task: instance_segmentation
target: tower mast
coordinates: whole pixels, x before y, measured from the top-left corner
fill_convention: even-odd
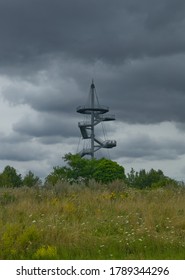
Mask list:
[[[92,109],[91,112],[91,157],[93,160],[94,156],[94,135],[95,137],[94,132],[94,96],[95,98],[94,94],[95,88],[93,81],[92,80],[90,95],[91,93],[91,103],[90,105]]]
[[[83,149],[80,153],[81,157],[85,156],[86,155],[90,155],[92,160],[94,157],[95,152],[102,148],[112,148],[116,146],[117,144],[115,140],[104,140],[104,141],[96,137],[95,132],[95,126],[102,122],[107,121],[111,121],[115,120],[115,116],[107,114],[105,113],[109,112],[109,108],[105,106],[100,105],[97,99],[96,103],[95,97],[96,95],[94,82],[92,81],[90,89],[90,102],[91,103],[86,106],[80,106],[76,108],[77,112],[83,114],[91,116],[89,121],[79,122],[78,125],[80,129],[82,137],[84,140],[89,139],[90,141],[90,149]]]

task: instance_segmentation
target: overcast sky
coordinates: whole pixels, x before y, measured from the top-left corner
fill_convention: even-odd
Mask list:
[[[84,146],[77,123],[84,118],[76,112],[76,107],[86,103],[92,78],[94,79],[97,93],[101,104],[110,107],[110,113],[115,113],[117,121],[105,123],[106,138],[117,140],[117,147],[108,151],[102,150],[99,156],[107,156],[123,165],[128,173],[132,166],[135,170],[155,168],[163,170],[166,175],[179,180],[185,180],[185,21],[185,0],[75,0],[0,0],[0,115],[1,119],[0,128],[0,173],[7,164],[14,167],[22,174],[30,170],[43,178],[52,171],[52,166],[63,165],[63,157],[67,152],[75,153]]]

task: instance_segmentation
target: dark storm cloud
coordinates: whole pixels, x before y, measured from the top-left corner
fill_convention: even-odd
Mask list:
[[[124,139],[121,143],[117,143],[119,144],[114,154],[115,159],[116,158],[127,158],[153,160],[174,160],[185,154],[185,143],[183,140],[179,140],[177,139],[171,140],[167,138],[158,139],[158,140],[154,139],[146,134],[143,133],[142,135],[134,135],[134,137],[129,137],[129,139],[125,139],[125,142]]]
[[[21,144],[25,142],[29,141],[29,137],[25,135],[24,136],[19,134],[20,133],[13,132],[13,133],[8,134],[10,135],[4,135],[4,133],[0,133],[0,142],[2,145],[6,144],[10,145],[12,144],[21,143]]]
[[[0,0],[0,70],[5,76],[11,75],[10,82],[2,91],[3,95],[13,106],[23,104],[28,105],[37,112],[51,113],[50,119],[44,113],[42,118],[38,119],[34,122],[25,118],[14,124],[14,131],[26,135],[40,137],[61,137],[65,135],[71,137],[76,136],[74,118],[78,116],[75,111],[77,106],[85,103],[89,88],[88,88],[94,66],[97,78],[97,91],[102,104],[110,106],[112,112],[115,112],[118,120],[133,123],[153,123],[172,120],[181,123],[185,121],[184,105],[185,99],[185,38],[184,34],[185,26],[185,2],[181,0],[115,0],[117,1],[103,0],[97,1],[77,0]]]
[[[97,52],[97,46],[102,51],[104,48],[104,43],[102,47],[99,41],[100,39],[103,44],[102,35],[102,31],[107,32],[108,38],[111,31],[106,24],[108,24],[110,28],[120,4],[118,0],[118,5],[112,7],[109,2],[104,0],[97,3],[93,1],[84,1],[65,0],[61,1],[57,0],[40,0],[26,1],[16,0],[14,1],[1,1],[0,6],[0,15],[1,50],[1,60],[7,62],[13,60],[23,62],[32,57],[45,53],[63,52],[73,56],[88,57],[88,60],[94,58],[94,55],[100,56]]]
[[[135,57],[163,55],[184,52],[185,45],[184,32],[185,23],[184,18],[185,5],[183,1],[165,0],[158,0],[154,1],[148,0],[115,0],[117,1],[105,0],[96,1],[90,0],[31,0],[16,0],[12,1],[8,0],[1,0],[0,7],[0,32],[1,36],[0,59],[1,63],[22,63],[44,54],[63,53],[67,56],[90,61],[100,59],[110,62],[119,63],[125,59]]]
[[[69,138],[70,137],[75,137],[77,134],[78,130],[77,126],[77,122],[73,119],[68,119],[68,115],[56,115],[52,115],[41,113],[43,114],[36,115],[35,117],[31,116],[29,116],[25,117],[18,122],[13,125],[13,130],[17,133],[28,136],[33,137],[50,137],[57,136]],[[55,139],[60,139],[61,141],[60,137]]]
[[[160,1],[155,1],[155,5],[151,5],[151,1],[148,1],[149,6],[150,6],[148,15],[146,21],[148,28],[152,30],[158,30],[161,28],[165,28],[168,26],[172,27],[176,21],[176,23],[181,23],[184,19],[184,12],[185,4],[183,0],[176,0],[178,1],[171,0]]]
[[[36,77],[32,76],[32,79],[20,78],[20,77],[10,80],[5,89],[2,90],[3,97],[10,102],[11,105],[15,105],[28,104],[32,108],[37,111],[51,112],[58,113],[63,113],[65,112],[72,113],[81,95],[81,92],[77,84],[74,79],[69,77],[67,79],[66,74],[61,73],[60,70],[51,67],[51,69],[46,70],[43,72],[38,71]],[[54,72],[54,74],[51,73]]]
[[[44,155],[44,153],[42,153],[34,148],[33,147],[31,151],[30,149],[28,152],[27,148],[25,151],[25,148],[21,147],[5,145],[2,150],[0,147],[0,160],[20,161],[22,162],[27,161],[38,161],[42,159]]]
[[[21,137],[17,134],[11,134],[13,135],[5,136],[1,135],[0,142],[0,160],[19,161],[38,161],[44,159],[46,156],[46,151],[44,151],[44,149],[39,147],[32,142],[27,138],[23,136]],[[18,143],[18,139],[20,139],[19,141]]]
[[[104,63],[97,63],[96,68],[98,75],[97,80],[95,80],[96,88],[100,103],[103,105],[110,106],[112,112],[116,113],[116,118],[130,123],[153,123],[165,121],[173,121],[183,122],[185,119],[184,107],[185,101],[185,55],[177,55],[162,57],[138,59],[122,65],[117,66],[113,65],[109,67]],[[66,61],[60,60],[61,65],[66,66],[59,68],[58,64],[52,65],[42,73],[36,72],[36,78],[32,77],[32,80],[18,79],[11,82],[3,91],[4,98],[9,100],[12,105],[20,104],[28,104],[37,111],[55,113],[60,114],[67,113],[73,117],[80,117],[75,113],[77,105],[82,105],[87,102],[90,84],[91,66],[78,62]]]
[[[177,55],[170,57],[148,58],[141,60],[135,60],[126,66],[122,66],[116,70],[116,76],[112,75],[107,83],[106,82],[106,77],[102,82],[101,86],[103,90],[103,95],[111,105],[111,109],[117,113],[117,118],[128,122],[141,123],[152,123],[166,121],[172,121],[185,122],[185,116],[184,110],[185,100],[185,55]],[[109,88],[108,91],[102,84],[108,84]]]

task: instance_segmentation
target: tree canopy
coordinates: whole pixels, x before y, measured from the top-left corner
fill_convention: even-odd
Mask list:
[[[3,187],[18,187],[22,186],[22,179],[21,174],[17,174],[17,172],[15,168],[8,166],[6,166],[3,171],[0,175],[0,186]]]
[[[66,181],[72,184],[75,183],[84,183],[87,185],[89,184],[90,180],[94,180],[99,183],[106,184],[110,183],[116,180],[123,180],[128,187],[140,188],[141,189],[155,187],[162,187],[168,185],[180,186],[184,186],[184,182],[178,182],[164,175],[160,169],[156,170],[152,169],[148,171],[144,170],[136,171],[132,168],[130,172],[125,175],[125,171],[124,167],[120,165],[116,162],[109,159],[104,158],[98,159],[93,159],[81,158],[80,155],[68,153],[64,156],[65,166],[57,166],[53,167],[53,171],[47,176],[45,180],[45,184],[50,185],[55,185],[59,182]],[[22,178],[21,174],[18,174],[15,168],[8,165],[4,169],[2,173],[0,173],[0,187],[11,188],[15,188],[23,186],[33,187],[34,186],[41,186],[42,184],[41,180],[32,171],[28,171],[28,173]]]
[[[39,177],[35,175],[34,174],[32,171],[28,171],[28,172],[25,176],[23,180],[23,185],[25,186],[32,187],[36,185],[41,185],[41,181]]]
[[[141,189],[149,187],[160,187],[164,186],[168,184],[176,184],[178,183],[174,181],[176,180],[171,179],[168,177],[164,175],[164,174],[161,170],[157,170],[151,169],[151,170],[147,172],[147,171],[143,169],[138,172],[137,172],[132,168],[130,172],[130,173],[127,174],[126,182],[128,186],[137,188],[141,188]]]
[[[74,154],[66,154],[64,159],[67,163],[67,166],[61,167],[54,167],[53,172],[46,178],[46,182],[48,182],[54,185],[60,180],[67,180],[71,182],[76,182],[83,181],[87,182],[91,179],[95,180],[102,183],[108,183],[113,181],[117,179],[125,179],[125,173],[124,168],[117,163],[108,159],[102,158],[104,159],[91,159],[81,158],[79,154],[72,155]]]
[[[15,168],[8,165],[8,166],[5,167],[3,171],[0,175],[0,187],[13,188],[24,186],[32,187],[36,185],[41,185],[41,181],[37,175],[36,177],[32,171],[30,171],[22,178],[21,174],[18,174]]]

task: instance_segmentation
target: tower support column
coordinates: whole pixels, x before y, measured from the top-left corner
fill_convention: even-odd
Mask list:
[[[91,109],[92,107],[91,116],[91,157],[93,160],[94,156],[94,136],[95,138],[94,131],[94,91],[95,87],[93,82],[92,81],[91,88]]]

